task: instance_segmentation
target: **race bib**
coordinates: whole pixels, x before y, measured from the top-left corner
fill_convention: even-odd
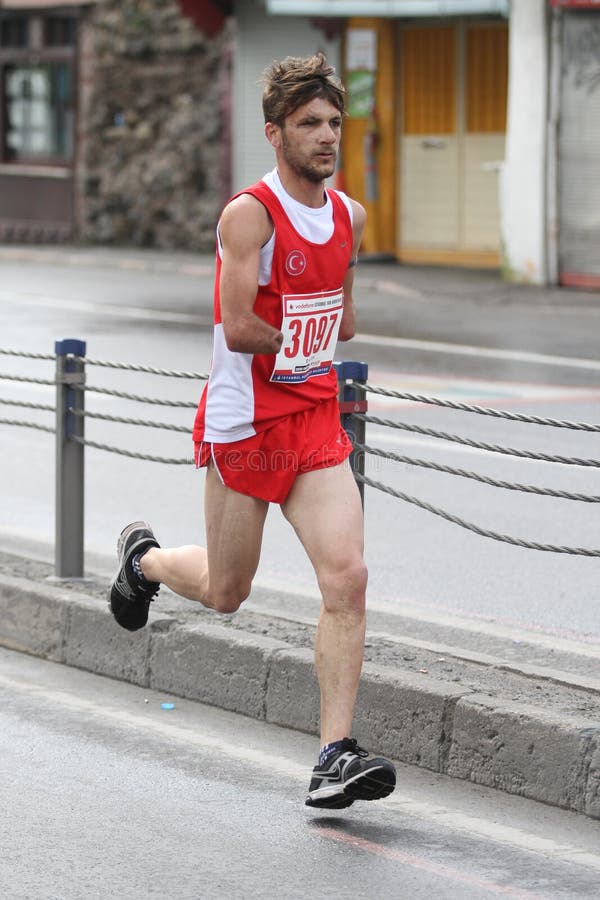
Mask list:
[[[343,289],[339,289],[324,293],[300,294],[286,294],[282,295],[283,311],[283,319],[281,328],[283,335],[283,342],[275,361],[274,367],[270,380],[277,382],[302,382],[314,376],[329,373],[334,356],[343,309]]]

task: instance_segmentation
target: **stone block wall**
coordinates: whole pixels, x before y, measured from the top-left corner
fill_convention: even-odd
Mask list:
[[[191,20],[184,17],[176,0],[99,0],[82,23],[80,38],[80,96],[77,174],[77,233],[84,242],[186,250],[213,250],[217,217],[229,194],[230,158],[228,118],[232,39],[230,23],[212,38],[202,33]]]

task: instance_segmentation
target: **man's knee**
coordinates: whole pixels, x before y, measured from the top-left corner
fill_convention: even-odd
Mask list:
[[[210,602],[211,608],[220,613],[225,614],[231,614],[237,611],[245,599],[249,596],[251,588],[251,582],[237,581],[228,581],[216,586],[210,592]]]
[[[365,606],[365,599],[368,577],[367,566],[362,558],[357,558],[331,570],[320,579],[324,602],[327,608],[333,609],[338,608],[348,612],[363,613]]]

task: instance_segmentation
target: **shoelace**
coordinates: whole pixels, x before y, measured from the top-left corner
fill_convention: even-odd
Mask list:
[[[363,748],[359,746],[356,739],[347,739],[347,742],[350,746],[347,748],[358,756],[362,758],[368,758],[369,752]]]
[[[155,583],[149,583],[149,586],[137,585],[134,589],[133,593],[136,598],[142,600],[149,600],[149,602],[153,602],[159,592],[159,587],[156,587],[153,591],[151,586]]]

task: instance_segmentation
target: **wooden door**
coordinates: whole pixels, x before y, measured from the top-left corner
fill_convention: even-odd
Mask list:
[[[462,263],[476,265],[498,265],[500,238],[498,199],[498,176],[504,150],[507,86],[507,27],[502,23],[462,23],[429,27],[404,27],[401,33],[401,118],[399,185],[399,257],[405,261]]]
[[[407,28],[403,33],[401,50],[402,116],[400,195],[400,234],[402,248],[454,248],[458,246],[458,174],[457,95],[457,38],[455,26]]]

